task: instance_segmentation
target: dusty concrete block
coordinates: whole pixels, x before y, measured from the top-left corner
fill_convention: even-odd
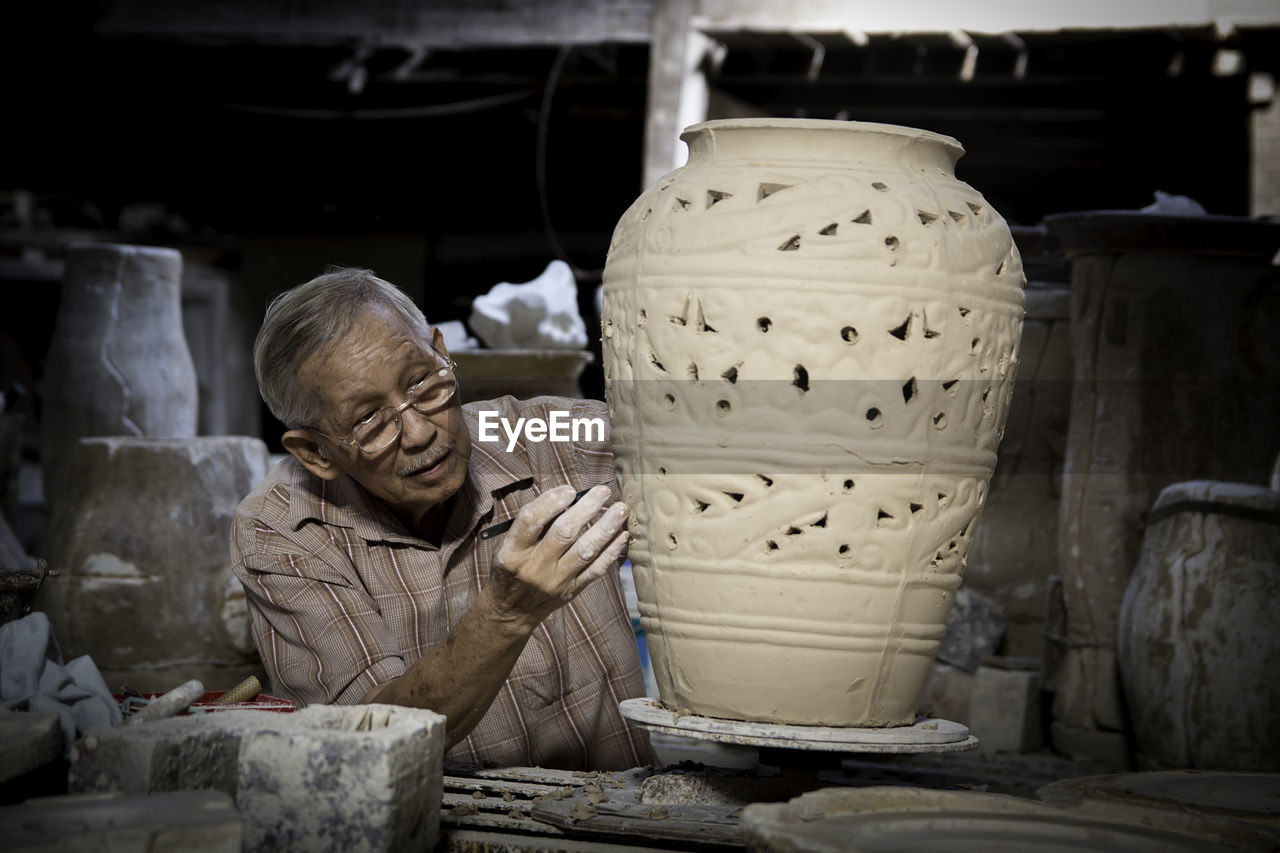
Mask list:
[[[143,723],[84,738],[73,747],[68,786],[72,792],[113,791],[132,793],[212,788],[233,796],[245,824],[245,850],[429,850],[437,840],[445,718],[433,712],[385,705],[312,706],[291,714],[250,711],[226,711]]]
[[[442,794],[441,764],[445,718],[432,712],[385,705],[360,706],[311,706],[291,716],[299,724],[246,733],[241,745],[236,802],[246,822],[245,850],[374,851],[430,850],[437,840],[439,808]]]
[[[240,853],[242,842],[242,823],[228,794],[215,791],[185,791],[142,796],[98,795],[74,795],[32,799],[17,805],[0,808],[0,836],[8,853],[66,851],[81,853],[147,853],[172,850],[187,853]]]
[[[1044,736],[1041,717],[1040,674],[1035,670],[1011,670],[985,666],[979,668],[973,681],[968,724],[972,733],[979,738],[983,753],[1021,753],[1042,747]]]
[[[288,724],[288,715],[259,711],[228,711],[174,718],[121,727],[82,738],[72,746],[67,788],[71,793],[112,792],[135,794],[180,790],[215,789],[234,795],[241,740],[250,731]]]
[[[976,675],[940,662],[936,662],[922,698],[919,710],[926,715],[968,725],[970,714],[970,705]]]
[[[60,758],[63,754],[64,740],[59,715],[53,712],[27,711],[0,711],[0,782],[8,781]]]
[[[963,586],[957,590],[953,606],[948,616],[945,632],[936,656],[939,661],[958,667],[968,672],[976,672],[983,660],[996,652],[1003,636],[1006,624],[1006,618],[1001,603],[992,597]]]

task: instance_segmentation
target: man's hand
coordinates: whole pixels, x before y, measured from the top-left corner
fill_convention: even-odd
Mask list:
[[[610,497],[609,487],[600,484],[571,506],[575,493],[571,486],[562,486],[548,491],[521,508],[496,555],[485,590],[491,596],[495,614],[524,630],[531,630],[548,615],[571,599],[588,584],[604,575],[622,556],[629,537],[624,528],[629,510],[625,503],[618,502],[609,507],[593,525],[587,525]]]

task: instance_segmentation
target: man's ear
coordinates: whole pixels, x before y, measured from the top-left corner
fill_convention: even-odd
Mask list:
[[[431,344],[433,349],[440,354],[447,358],[449,357],[443,334],[438,327],[434,326],[431,329]]]
[[[312,431],[304,429],[294,429],[283,433],[282,442],[285,449],[296,458],[308,471],[325,480],[332,480],[338,477],[342,472],[316,440]]]

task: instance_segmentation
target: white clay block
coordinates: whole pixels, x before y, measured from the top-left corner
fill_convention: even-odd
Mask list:
[[[499,283],[486,294],[474,299],[469,325],[487,346],[494,349],[552,348],[580,349],[587,345],[585,324],[577,308],[577,285],[570,267],[562,261],[556,260],[551,262],[540,276],[531,281],[519,284]]]

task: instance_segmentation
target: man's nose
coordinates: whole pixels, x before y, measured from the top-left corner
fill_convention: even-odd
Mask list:
[[[439,430],[429,416],[419,412],[410,405],[401,414],[401,443],[407,447],[421,447],[430,443]]]

